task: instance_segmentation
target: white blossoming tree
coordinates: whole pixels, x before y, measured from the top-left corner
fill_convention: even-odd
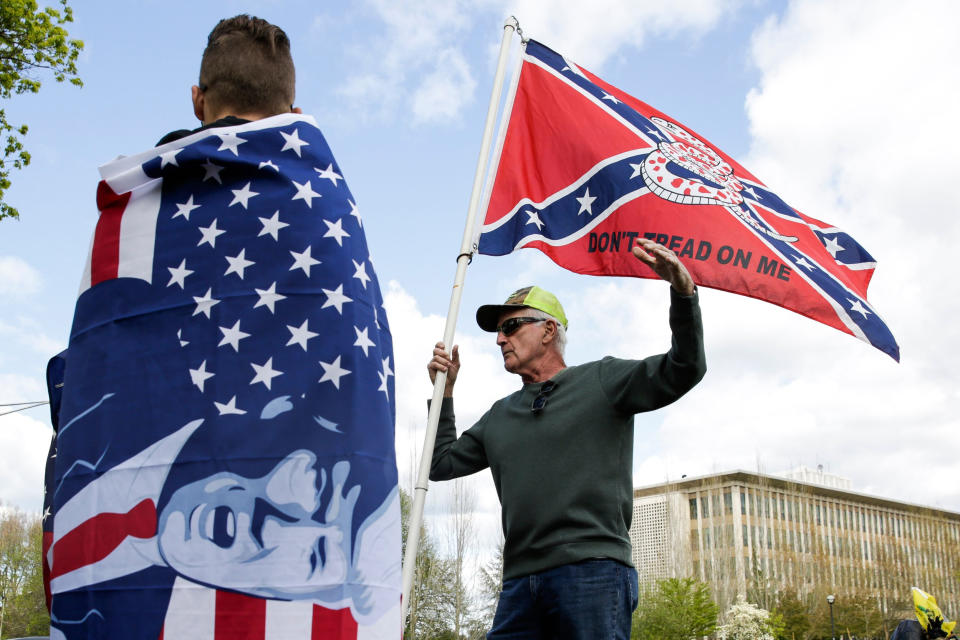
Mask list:
[[[779,616],[775,614],[771,615],[768,611],[746,601],[741,595],[735,603],[728,609],[723,616],[725,623],[718,628],[717,635],[722,640],[773,640],[782,634],[783,624]]]

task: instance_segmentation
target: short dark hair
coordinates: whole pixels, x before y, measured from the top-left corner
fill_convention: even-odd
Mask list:
[[[198,85],[214,104],[235,109],[239,112],[266,112],[273,116],[290,110],[295,94],[295,72],[290,49],[290,41],[282,29],[262,19],[242,14],[235,17],[221,20],[210,33],[202,58]]]

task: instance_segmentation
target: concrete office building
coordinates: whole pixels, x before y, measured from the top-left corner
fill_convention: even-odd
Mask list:
[[[946,614],[960,616],[960,513],[852,492],[849,480],[818,470],[802,468],[777,476],[737,470],[635,489],[632,529],[633,559],[644,585],[659,578],[692,576],[709,583],[722,609],[738,597],[789,590],[801,595],[836,593],[876,596],[884,613],[889,605],[903,602],[914,584],[935,595]]]

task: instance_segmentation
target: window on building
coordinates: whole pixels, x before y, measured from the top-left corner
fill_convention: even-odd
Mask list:
[[[785,500],[783,496],[780,496],[779,499],[780,512],[780,516],[781,520],[786,520],[785,505]]]
[[[701,518],[706,518],[710,517],[710,514],[708,498],[707,496],[700,496],[700,504]]]
[[[745,494],[742,490],[740,493],[740,498],[741,514],[746,516],[747,511],[746,498]]]
[[[732,501],[732,495],[730,490],[726,490],[723,495],[724,503],[725,513],[732,514],[733,510]]]
[[[695,497],[689,499],[690,515],[691,520],[697,520],[697,500]]]
[[[746,547],[748,546],[748,528],[746,524],[742,524],[742,532],[743,546]]]

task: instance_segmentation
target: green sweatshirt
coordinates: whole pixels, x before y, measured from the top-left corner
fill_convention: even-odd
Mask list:
[[[606,556],[632,566],[628,532],[632,515],[632,467],[634,414],[652,410],[671,404],[699,382],[706,370],[701,319],[697,294],[685,298],[671,289],[670,326],[673,334],[670,352],[640,360],[608,358],[560,370],[552,379],[557,385],[547,396],[545,408],[535,415],[530,408],[544,383],[525,384],[520,390],[496,402],[473,426],[457,438],[452,398],[443,399],[430,480],[449,480],[490,467],[502,507],[502,524],[505,537],[504,580],[591,558]]]

